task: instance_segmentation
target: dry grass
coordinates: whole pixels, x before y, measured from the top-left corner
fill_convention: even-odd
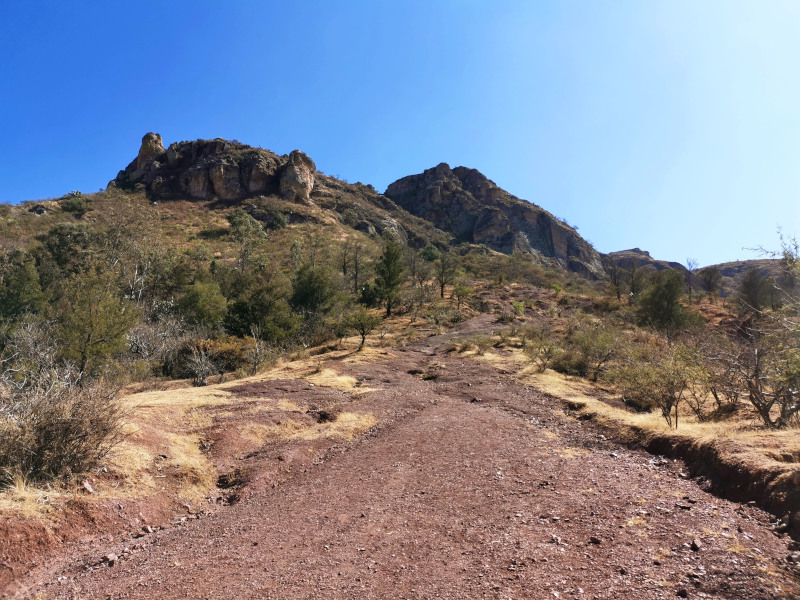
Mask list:
[[[127,498],[140,498],[156,493],[169,481],[181,500],[193,502],[204,498],[215,485],[217,475],[212,459],[203,452],[204,435],[213,428],[216,419],[225,418],[234,408],[241,416],[244,403],[245,414],[275,413],[280,420],[280,425],[262,424],[255,418],[241,427],[239,433],[245,449],[255,450],[267,443],[277,443],[290,440],[312,440],[323,438],[351,439],[376,425],[374,415],[345,412],[332,421],[321,423],[302,422],[292,418],[292,414],[305,413],[309,408],[284,399],[252,398],[237,397],[230,389],[243,383],[279,378],[304,379],[315,385],[357,394],[372,390],[357,385],[358,381],[353,377],[340,374],[332,368],[320,367],[319,356],[296,361],[284,363],[254,377],[211,386],[149,391],[131,394],[123,398],[127,419],[124,425],[124,438],[105,459],[108,476],[92,478],[93,494],[84,493],[78,481],[76,490],[31,487],[21,478],[0,494],[0,513],[47,518],[54,506],[77,496],[88,502]],[[371,348],[357,354],[345,349],[324,354],[324,361],[337,358],[360,363],[386,359],[388,352]]]
[[[759,426],[757,420],[747,416],[732,420],[717,422],[700,422],[691,414],[682,415],[678,429],[670,429],[659,413],[634,413],[612,405],[606,400],[616,400],[608,392],[585,380],[566,377],[549,370],[539,373],[530,365],[519,371],[518,377],[521,381],[555,397],[565,400],[581,413],[616,432],[620,440],[654,448],[660,453],[669,448],[668,453],[695,464],[710,472],[729,472],[749,483],[754,495],[764,507],[778,514],[791,513],[793,523],[800,525],[800,508],[797,504],[796,490],[800,487],[800,436],[796,429],[769,430]]]
[[[305,379],[316,386],[320,386],[347,392],[354,392],[359,391],[356,386],[358,380],[353,376],[340,375],[332,369],[325,368],[318,372],[307,376]]]
[[[16,474],[12,479],[11,485],[4,489],[0,497],[0,514],[28,518],[39,518],[47,516],[60,501],[64,495],[57,490],[47,487],[38,487],[30,485],[21,474]]]
[[[269,442],[275,443],[293,440],[310,441],[321,438],[336,438],[350,440],[374,426],[377,422],[372,414],[342,413],[333,421],[323,423],[305,424],[301,422],[289,419],[275,425],[251,424],[243,428],[242,436],[253,443],[262,444]]]
[[[782,477],[793,477],[800,485],[800,438],[796,430],[768,430],[755,426],[756,421],[744,420],[700,423],[691,415],[683,415],[677,431],[669,428],[659,413],[633,413],[610,405],[597,396],[609,395],[586,380],[566,377],[550,370],[540,373],[529,367],[519,372],[520,380],[547,393],[570,402],[599,422],[612,428],[625,428],[657,435],[668,435],[683,439],[689,439],[696,445],[724,443],[725,452],[731,461],[751,463],[761,468],[783,468],[796,469],[795,474],[788,472]]]
[[[555,451],[559,457],[567,459],[571,459],[580,458],[588,455],[590,453],[587,449],[568,447],[553,450]]]

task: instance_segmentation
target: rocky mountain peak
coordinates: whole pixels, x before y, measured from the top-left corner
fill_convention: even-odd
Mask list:
[[[478,170],[465,167],[450,168],[445,162],[422,173],[401,178],[388,186],[385,195],[413,215],[426,219],[439,228],[455,236],[456,240],[485,245],[494,250],[507,254],[518,252],[533,255],[542,262],[552,262],[561,267],[592,277],[602,277],[603,269],[600,254],[572,228],[535,204],[519,199],[498,186]]]
[[[278,195],[287,200],[307,204],[311,202],[311,192],[315,184],[316,166],[310,157],[296,149],[289,155],[281,156],[267,150],[221,139],[175,142],[165,149],[160,134],[151,132],[144,135],[137,157],[108,185],[129,189],[142,189],[153,200],[185,198],[203,200],[215,198],[230,201],[258,195]]]

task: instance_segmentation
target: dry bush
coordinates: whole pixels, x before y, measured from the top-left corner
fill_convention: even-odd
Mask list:
[[[619,365],[610,371],[610,377],[622,393],[626,404],[642,409],[658,407],[668,426],[677,428],[680,406],[686,399],[698,378],[699,358],[693,349],[681,344],[676,345],[646,346],[633,345],[626,348],[624,355]]]
[[[17,477],[32,482],[66,478],[86,472],[94,467],[120,439],[123,414],[119,403],[113,399],[113,391],[101,382],[79,386],[63,377],[55,377],[46,385],[16,389],[5,385],[0,401],[0,483],[8,485]]]
[[[484,335],[472,335],[464,341],[468,343],[468,344],[476,346],[476,353],[482,356],[494,343],[491,337]]]

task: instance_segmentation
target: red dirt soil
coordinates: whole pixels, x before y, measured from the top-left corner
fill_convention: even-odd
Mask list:
[[[595,424],[575,419],[560,402],[521,384],[488,363],[444,352],[455,332],[387,352],[386,359],[366,365],[332,359],[324,366],[354,377],[373,390],[359,395],[312,386],[301,379],[242,382],[238,394],[278,397],[335,414],[344,411],[374,414],[379,424],[350,443],[321,439],[269,445],[241,458],[220,460],[219,468],[232,474],[219,494],[227,503],[210,500],[207,509],[143,537],[133,538],[133,532],[49,560],[7,588],[5,597],[68,598],[492,598],[647,599],[685,597],[753,600],[800,597],[797,568],[786,560],[790,541],[770,532],[768,515],[755,507],[729,502],[708,493],[685,475],[683,464],[620,446]],[[218,451],[225,443],[223,429],[237,424],[216,424]],[[104,556],[117,555],[112,565]]]

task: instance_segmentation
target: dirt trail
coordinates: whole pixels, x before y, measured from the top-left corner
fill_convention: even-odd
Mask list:
[[[241,462],[249,483],[237,492],[239,502],[148,536],[95,548],[32,574],[19,597],[70,598],[505,598],[733,598],[746,600],[800,597],[796,574],[785,560],[788,542],[769,532],[767,515],[754,507],[732,503],[710,495],[682,473],[682,464],[618,446],[594,425],[573,419],[558,402],[516,382],[487,363],[444,353],[445,338],[432,338],[409,348],[389,351],[384,360],[369,365],[332,360],[325,366],[353,376],[374,391],[358,395],[336,394],[326,401],[333,410],[371,411],[379,424],[355,441],[333,445],[300,441],[262,449]],[[242,393],[274,395],[278,389],[293,403],[314,402],[321,390],[308,385],[276,380],[243,386]],[[113,565],[98,564],[98,556],[131,550]]]

